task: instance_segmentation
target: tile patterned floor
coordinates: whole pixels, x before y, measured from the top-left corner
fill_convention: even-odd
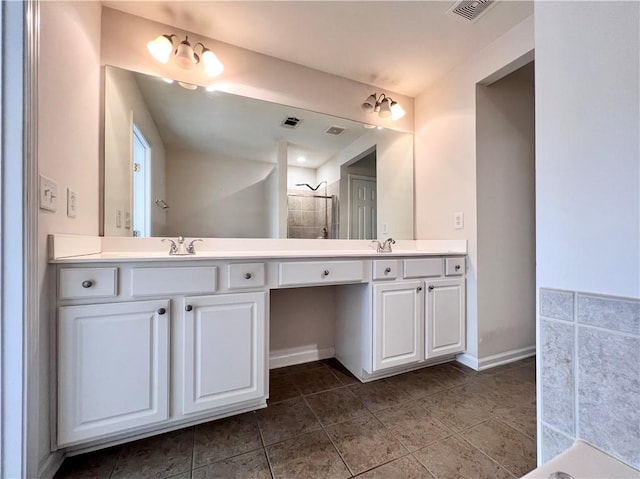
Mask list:
[[[274,370],[271,374],[271,395],[268,408],[84,455],[67,458],[55,479],[83,478],[223,479],[345,478],[380,479],[515,479],[534,468],[536,451],[535,362],[532,358],[478,373],[456,363],[444,364],[365,384],[356,380],[335,360],[321,361]]]

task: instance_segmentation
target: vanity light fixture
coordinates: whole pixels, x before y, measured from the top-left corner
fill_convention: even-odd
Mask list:
[[[182,68],[187,70],[191,70],[202,61],[205,71],[208,76],[216,76],[222,73],[224,66],[215,54],[200,42],[196,43],[193,48],[188,40],[188,36],[174,48],[174,39],[177,43],[178,39],[175,34],[163,34],[148,43],[147,48],[150,54],[159,62],[165,64],[169,62],[172,54],[174,55],[176,64]],[[200,48],[200,54],[195,52]]]
[[[399,103],[387,96],[383,93],[378,96],[375,92],[374,94],[369,95],[361,106],[362,110],[368,113],[378,113],[379,118],[386,118],[391,117],[393,121],[403,117],[406,113]]]

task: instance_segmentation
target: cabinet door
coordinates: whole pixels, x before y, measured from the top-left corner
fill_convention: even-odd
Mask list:
[[[161,422],[168,419],[169,300],[63,307],[59,308],[58,325],[58,444],[62,446],[124,431],[133,428]]]
[[[265,292],[222,295],[185,298],[185,312],[183,328],[183,372],[182,376],[183,414],[205,411],[265,396],[266,392],[265,381],[266,340],[265,333]]]
[[[465,279],[456,279],[454,280],[435,280],[426,282],[427,291],[426,308],[426,334],[425,339],[427,359],[462,352],[466,349],[465,293]]]
[[[374,286],[373,355],[375,371],[416,362],[423,360],[424,356],[423,327],[424,320],[423,297],[422,281],[407,282],[389,283]]]

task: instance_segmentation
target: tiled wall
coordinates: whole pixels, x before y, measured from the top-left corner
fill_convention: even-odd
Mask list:
[[[602,296],[584,293],[546,289],[541,289],[539,298],[540,338],[539,350],[542,424],[542,458],[545,462],[572,445],[575,438],[583,439],[633,467],[640,468],[640,300]]]

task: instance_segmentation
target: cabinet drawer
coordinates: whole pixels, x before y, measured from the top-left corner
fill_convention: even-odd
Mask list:
[[[445,276],[461,276],[465,274],[465,258],[459,257],[461,258],[445,258]]]
[[[404,260],[404,278],[434,277],[443,276],[443,262],[442,258],[422,258],[420,259],[408,259]]]
[[[117,295],[117,268],[61,268],[59,272],[59,290],[58,295],[60,300],[89,298],[112,297]]]
[[[400,268],[400,264],[398,260],[373,260],[373,280],[396,279],[399,275]]]
[[[217,286],[217,267],[170,267],[148,268],[134,268],[131,272],[131,293],[132,297],[182,294],[202,294],[215,293]]]
[[[264,263],[242,263],[240,264],[230,264],[228,267],[228,285],[229,289],[235,289],[256,288],[263,287],[265,283],[264,272]]]
[[[284,262],[279,264],[279,285],[284,286],[322,284],[330,284],[352,282],[359,282],[363,281],[363,261],[315,261],[313,262]]]

